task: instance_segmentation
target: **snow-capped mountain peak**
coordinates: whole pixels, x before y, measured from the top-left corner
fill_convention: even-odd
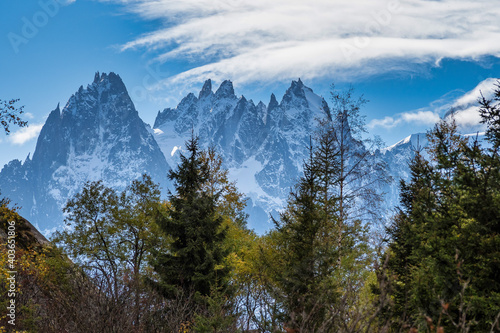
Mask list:
[[[382,149],[383,153],[390,151],[392,151],[404,149],[417,150],[421,149],[426,146],[428,142],[426,133],[417,133],[409,136],[386,148]]]
[[[231,99],[236,99],[236,96],[234,90],[232,81],[226,80],[222,82],[220,86],[215,93],[215,97],[218,99],[222,99],[226,98]]]
[[[62,208],[68,199],[78,192],[87,180],[102,180],[105,185],[118,189],[123,189],[134,179],[139,178],[143,173],[147,173],[156,181],[167,187],[168,182],[166,177],[169,167],[156,142],[139,116],[120,77],[114,73],[104,74],[95,73],[94,82],[85,88],[81,87],[70,98],[63,110],[57,107],[49,115],[40,133],[32,160],[27,160],[23,165],[6,166],[0,174],[3,193],[22,205],[21,213],[41,228],[51,228],[62,223]],[[22,180],[10,176],[18,171],[24,174]],[[21,191],[18,186],[24,181],[23,185]]]
[[[300,174],[301,166],[305,156],[310,134],[315,126],[318,118],[325,118],[329,113],[329,108],[323,98],[317,95],[300,80],[293,81],[279,104],[275,95],[271,94],[268,107],[262,101],[257,104],[243,96],[237,98],[231,81],[223,81],[211,99],[211,81],[206,81],[197,98],[191,94],[186,97],[173,109],[166,109],[158,114],[154,126],[156,139],[170,165],[177,165],[181,148],[191,135],[191,128],[198,134],[203,148],[214,146],[223,157],[226,165],[231,171],[230,176],[239,182],[244,182],[241,187],[251,199],[251,210],[258,211],[254,216],[267,216],[271,211],[281,209],[291,187]],[[245,180],[239,179],[244,168]],[[259,222],[253,220],[254,226]]]

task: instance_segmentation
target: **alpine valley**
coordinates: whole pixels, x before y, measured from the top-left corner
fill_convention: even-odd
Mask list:
[[[231,81],[224,81],[214,93],[211,80],[207,80],[197,95],[191,93],[182,99],[176,108],[168,108],[158,112],[153,128],[141,120],[121,78],[114,73],[104,74],[96,73],[94,81],[86,87],[80,87],[61,111],[59,105],[49,115],[40,133],[34,154],[24,161],[14,160],[5,165],[0,174],[1,193],[20,207],[20,213],[46,234],[63,224],[62,208],[68,199],[77,193],[85,182],[91,180],[102,180],[105,185],[122,191],[132,180],[147,172],[161,187],[164,197],[171,186],[166,173],[176,166],[185,143],[193,133],[199,136],[202,148],[214,147],[223,158],[232,179],[236,181],[239,190],[248,196],[247,209],[249,216],[249,227],[260,233],[272,227],[268,216],[284,208],[289,192],[300,175],[303,161],[307,158],[310,139],[320,119],[331,119],[330,108],[325,100],[317,95],[300,80],[293,81],[279,103],[272,93],[268,105],[236,96]],[[398,202],[398,179],[406,179],[409,175],[407,164],[417,145],[425,145],[425,135],[415,134],[388,148],[370,152],[371,158],[384,161],[387,166],[386,172],[395,180],[379,190],[387,193],[383,206],[389,212]],[[367,148],[350,136],[349,143],[362,150]]]

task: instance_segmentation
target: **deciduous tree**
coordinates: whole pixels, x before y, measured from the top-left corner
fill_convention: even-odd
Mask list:
[[[2,100],[0,98],[0,122],[3,127],[6,134],[10,134],[10,129],[9,127],[11,123],[20,127],[24,127],[27,126],[27,121],[23,120],[20,116],[24,111],[23,110],[24,106],[16,106],[16,104],[20,99]]]

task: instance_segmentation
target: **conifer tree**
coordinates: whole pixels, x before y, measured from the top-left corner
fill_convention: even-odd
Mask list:
[[[388,264],[391,271],[395,273],[398,278],[392,289],[393,306],[392,310],[393,316],[390,321],[393,327],[399,327],[404,323],[414,320],[415,313],[409,312],[410,302],[411,282],[413,278],[408,273],[418,262],[418,258],[413,254],[422,243],[420,238],[425,227],[425,221],[432,213],[435,208],[435,199],[432,190],[432,168],[422,154],[418,147],[410,164],[410,180],[407,182],[402,180],[400,183],[401,195],[401,205],[393,219],[393,223],[388,229],[388,234],[391,238],[392,242],[390,248],[390,256]]]
[[[207,161],[202,159],[197,138],[193,137],[186,144],[188,156],[181,154],[181,162],[177,169],[169,171],[169,178],[174,181],[175,193],[170,193],[166,211],[157,215],[157,222],[164,233],[172,240],[166,253],[158,253],[153,263],[155,269],[159,276],[159,280],[156,285],[167,298],[174,298],[180,294],[189,295],[194,294],[197,301],[201,302],[202,296],[208,296],[215,289],[224,291],[227,285],[228,268],[222,263],[227,254],[223,246],[227,231],[222,226],[222,218],[217,212],[216,204],[220,194],[216,192],[205,191],[204,186],[210,176]]]
[[[326,321],[329,306],[335,301],[335,289],[331,279],[337,258],[335,254],[336,247],[331,235],[334,231],[330,224],[332,222],[325,214],[333,209],[320,204],[322,188],[320,186],[320,172],[316,167],[311,146],[309,162],[304,163],[304,172],[296,187],[296,192],[291,193],[288,209],[282,214],[279,222],[275,221],[277,227],[284,264],[279,280],[284,296],[284,304],[286,311],[284,321],[288,322],[286,326],[305,332],[313,332],[319,329]],[[323,180],[331,176],[323,175]]]
[[[365,314],[358,304],[361,290],[369,272],[370,251],[367,245],[366,228],[362,227],[359,220],[355,220],[348,224],[341,221],[340,206],[341,199],[338,194],[339,178],[338,151],[331,143],[333,139],[331,132],[326,132],[319,139],[317,148],[310,147],[310,155],[308,161],[304,163],[304,171],[290,197],[287,209],[281,216],[280,221],[275,221],[277,228],[273,235],[277,241],[277,250],[282,261],[281,271],[277,277],[277,282],[282,292],[282,301],[284,312],[282,319],[289,328],[302,332],[340,332],[361,330],[368,321],[361,323],[361,319]]]
[[[392,293],[393,299],[394,328],[408,325],[423,331],[433,327],[450,331],[495,331],[500,317],[500,290],[499,277],[500,237],[499,233],[500,217],[500,170],[498,162],[498,146],[495,142],[498,128],[496,104],[483,100],[481,114],[487,126],[487,141],[490,145],[489,149],[481,147],[477,140],[470,141],[458,134],[454,121],[440,121],[429,134],[428,160],[418,153],[411,163],[412,178],[409,183],[402,183],[401,208],[389,233],[392,237],[389,247],[390,262],[389,267],[390,275],[394,277]]]

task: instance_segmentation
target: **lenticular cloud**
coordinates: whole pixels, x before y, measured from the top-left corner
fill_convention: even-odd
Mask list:
[[[240,83],[301,77],[312,78],[332,75],[367,76],[424,63],[438,63],[441,58],[474,59],[489,55],[500,56],[500,20],[500,7],[496,5],[496,0],[445,0],[439,1],[413,0],[312,0],[307,2],[300,0],[176,0],[140,0],[132,1],[122,0],[127,9],[146,20],[159,20],[163,23],[161,27],[126,43],[121,49],[144,49],[155,54],[158,62],[188,59],[189,65],[185,70],[168,77],[168,81],[198,82],[207,77],[218,78],[237,78]]]

